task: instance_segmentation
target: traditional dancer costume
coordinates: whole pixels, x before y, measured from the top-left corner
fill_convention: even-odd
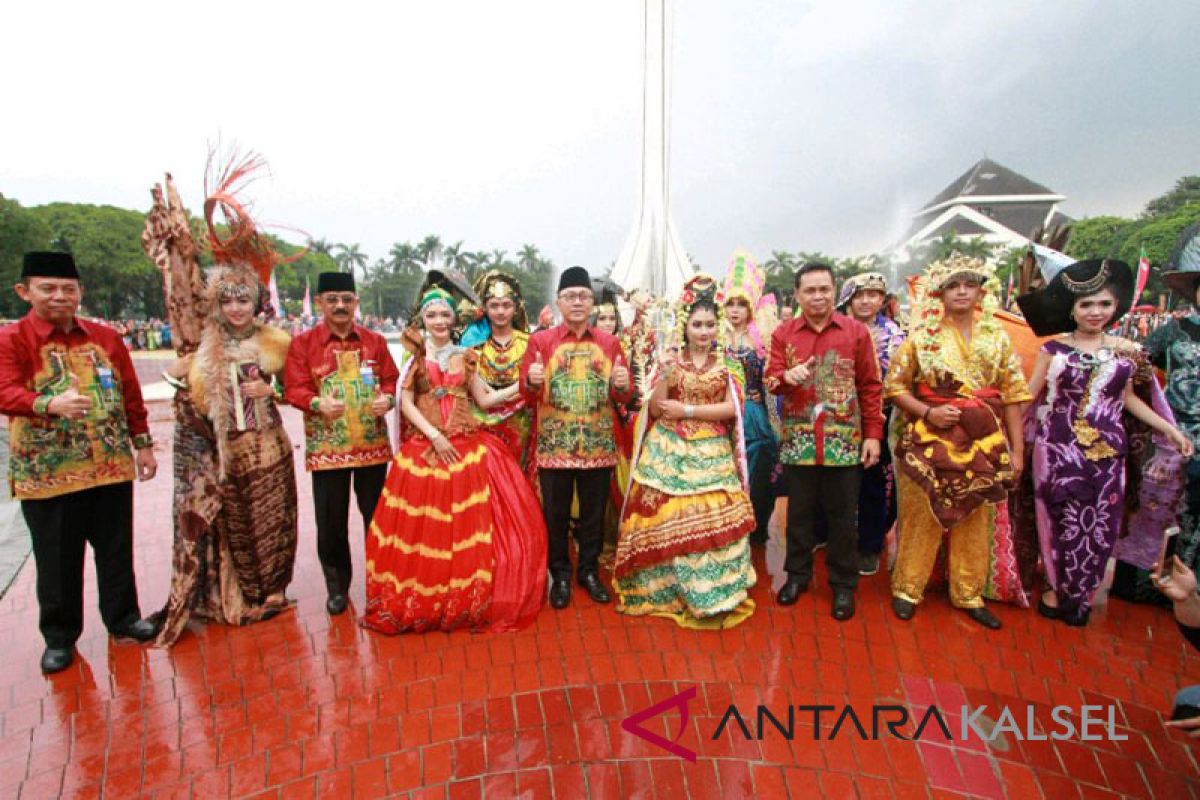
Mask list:
[[[689,355],[665,376],[660,370],[653,381],[667,381],[667,398],[686,404],[684,408],[734,402],[734,417],[722,420],[656,418],[651,424],[649,409],[644,409],[639,419],[631,482],[621,521],[614,572],[619,599],[618,610],[625,614],[665,616],[688,628],[729,628],[747,619],[756,607],[747,592],[755,583],[748,538],[754,527],[754,513],[747,494],[745,455],[741,445],[742,376],[739,362],[726,356],[720,342],[702,367],[696,367]],[[701,273],[685,284],[677,315],[682,328],[697,304],[704,304],[719,316],[715,281]]]
[[[477,423],[469,395],[479,362],[476,352],[451,343],[432,351],[416,327],[405,330],[404,345],[412,354],[401,380],[402,391],[411,397],[422,424],[406,415],[401,417],[402,443],[394,459],[367,538],[367,606],[363,625],[387,634],[463,628],[497,631],[518,630],[533,621],[544,602],[546,534],[538,501],[509,447]],[[434,439],[446,437],[460,456],[456,463],[441,461],[424,426],[436,432]],[[440,303],[453,308],[450,294],[435,288],[423,295],[421,310]]]

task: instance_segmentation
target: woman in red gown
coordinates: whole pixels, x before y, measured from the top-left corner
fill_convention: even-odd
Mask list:
[[[519,385],[494,392],[476,373],[476,352],[454,345],[451,335],[455,319],[450,294],[435,287],[422,296],[419,319],[426,336],[411,326],[405,332],[404,345],[412,354],[401,380],[400,427],[403,442],[394,459],[366,539],[367,603],[363,626],[388,634],[467,628],[477,631],[506,631],[522,629],[536,617],[545,597],[547,535],[539,502],[512,454],[498,438],[479,427],[471,409],[472,401],[485,409],[511,399]]]

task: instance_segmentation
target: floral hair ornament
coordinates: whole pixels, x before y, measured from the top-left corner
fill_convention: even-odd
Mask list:
[[[979,259],[956,252],[945,259],[931,263],[921,276],[912,281],[911,288],[914,295],[910,324],[917,348],[921,350],[937,350],[939,342],[944,310],[940,291],[953,280],[969,279],[978,282],[984,291],[980,302],[981,315],[976,322],[981,329],[991,332],[1002,330],[1001,326],[994,320],[994,314],[999,306],[1000,287],[992,266]]]
[[[675,340],[681,344],[686,342],[685,332],[688,321],[696,305],[705,301],[713,305],[716,318],[718,335],[716,345],[723,351],[725,346],[724,311],[720,298],[720,288],[713,276],[702,272],[696,274],[687,281],[682,289],[674,316],[676,324]]]

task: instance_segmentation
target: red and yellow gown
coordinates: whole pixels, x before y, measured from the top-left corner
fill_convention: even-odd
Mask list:
[[[452,345],[428,354],[418,333],[410,329],[403,344],[414,354],[401,381],[402,388],[413,391],[416,408],[455,446],[461,460],[446,466],[437,455],[430,441],[401,416],[402,444],[395,455],[366,540],[367,581],[364,626],[388,634],[467,628],[477,631],[508,631],[523,628],[535,619],[545,597],[547,536],[541,508],[512,451],[494,434],[479,428],[467,389],[477,369],[477,353]]]

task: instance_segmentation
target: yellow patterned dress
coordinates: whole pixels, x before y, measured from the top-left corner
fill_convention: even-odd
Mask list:
[[[944,531],[948,536],[951,603],[961,608],[982,607],[984,597],[1027,605],[1027,596],[1020,579],[1006,502],[1013,474],[1002,407],[1032,399],[1008,334],[996,323],[976,321],[969,344],[953,325],[943,324],[933,331],[920,330],[900,345],[893,358],[884,385],[884,396],[888,401],[908,392],[927,405],[953,405],[962,412],[957,426],[944,431],[897,413],[893,432],[896,438],[893,450],[897,480],[899,551],[891,582],[894,596],[919,604],[936,562]]]
[[[671,618],[684,628],[729,628],[749,618],[755,607],[747,592],[757,580],[751,562],[748,538],[756,523],[745,485],[745,458],[741,446],[739,417],[722,421],[687,419],[654,421],[636,443],[631,483],[621,520],[614,571],[620,612],[631,615],[653,615]],[[740,412],[740,370],[736,362],[713,356],[702,369],[683,363],[668,379],[668,398],[697,406],[720,403],[732,396]]]
[[[529,341],[529,334],[515,329],[507,343],[501,344],[491,337],[474,348],[478,355],[478,374],[492,389],[499,390],[505,389],[519,380],[521,364]],[[532,413],[520,395],[512,400],[486,411],[476,408],[476,418],[505,443],[524,469],[527,465],[532,427]]]

